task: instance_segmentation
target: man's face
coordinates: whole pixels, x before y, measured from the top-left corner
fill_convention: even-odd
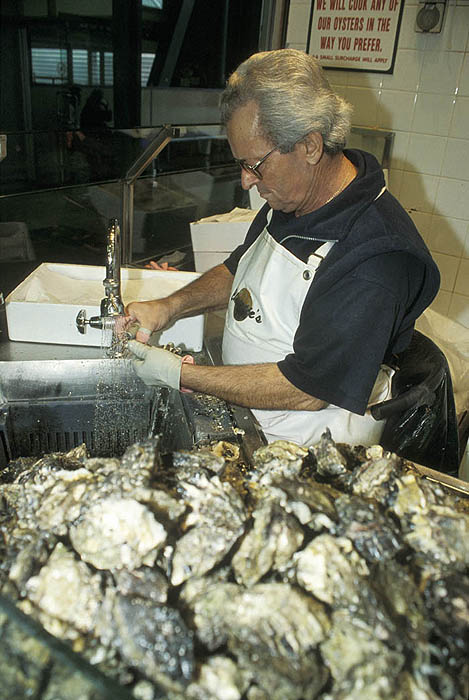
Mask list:
[[[241,179],[242,187],[247,190],[256,185],[260,196],[267,200],[272,209],[301,214],[311,196],[314,183],[314,173],[307,159],[305,145],[299,142],[291,153],[281,154],[277,149],[258,167],[263,179],[258,178],[255,173],[250,173],[241,168]],[[234,157],[239,160],[243,160],[250,165],[254,165],[270,151],[273,145],[259,135],[258,118],[258,109],[255,102],[250,102],[236,110],[227,125],[228,140]]]

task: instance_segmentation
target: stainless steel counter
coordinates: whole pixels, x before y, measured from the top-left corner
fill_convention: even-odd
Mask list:
[[[53,360],[75,360],[100,359],[104,357],[104,353],[102,348],[82,346],[71,346],[51,344],[15,342],[8,340],[0,343],[0,363],[12,361],[13,362],[38,361]]]

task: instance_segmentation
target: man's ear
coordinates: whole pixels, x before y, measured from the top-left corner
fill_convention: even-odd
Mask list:
[[[306,152],[306,158],[310,164],[317,165],[321,159],[324,151],[323,146],[323,142],[322,135],[318,132],[311,131],[305,138],[303,142]]]

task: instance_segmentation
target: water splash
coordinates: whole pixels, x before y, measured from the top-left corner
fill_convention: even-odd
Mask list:
[[[146,437],[148,433],[150,407],[141,384],[133,372],[125,371],[122,366],[127,356],[127,337],[116,328],[116,318],[104,319],[101,344],[103,355],[109,362],[100,363],[94,416],[92,453],[96,456],[120,456],[128,446]]]

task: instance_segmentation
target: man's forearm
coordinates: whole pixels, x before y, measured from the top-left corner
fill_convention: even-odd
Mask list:
[[[319,410],[328,404],[303,392],[290,383],[282,374],[275,363],[264,363],[251,365],[208,366],[183,364],[181,374],[181,386],[216,396],[231,403],[250,408],[288,410]]]
[[[233,276],[225,265],[221,264],[209,270],[200,277],[168,297],[164,300],[169,304],[172,319],[176,319],[194,315],[201,312],[210,311],[223,308],[228,304],[233,280]]]
[[[233,280],[233,276],[225,265],[221,264],[210,270],[200,277],[171,295],[156,300],[131,302],[125,307],[125,312],[128,317],[127,321],[136,320],[140,324],[135,338],[141,342],[147,342],[152,332],[166,327],[178,319],[225,307],[229,299]]]

